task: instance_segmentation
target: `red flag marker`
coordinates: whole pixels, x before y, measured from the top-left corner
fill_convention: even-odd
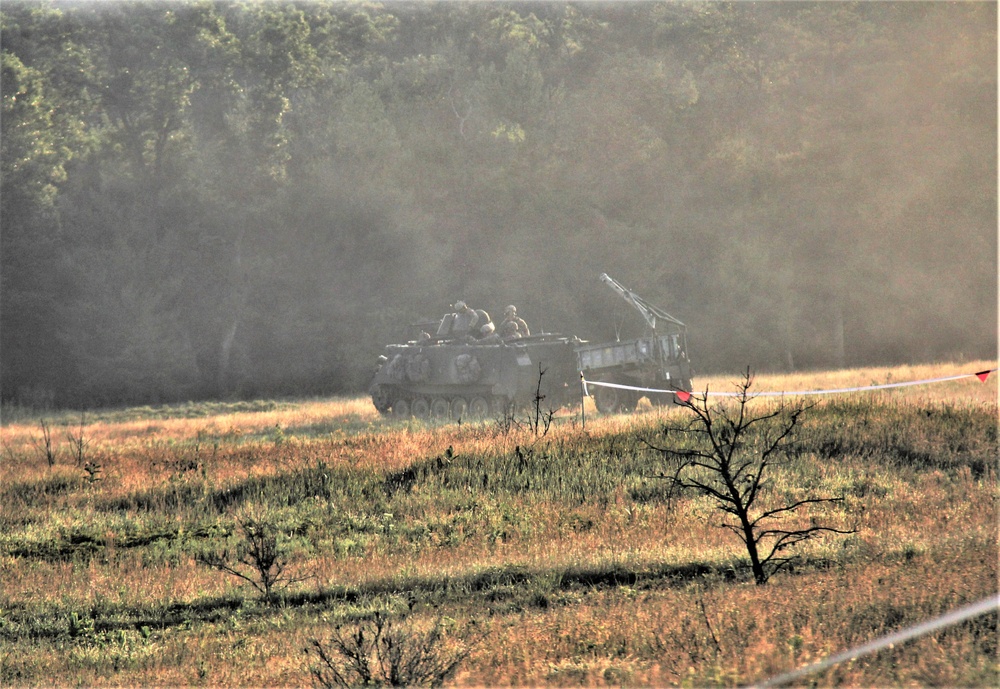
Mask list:
[[[677,398],[682,402],[688,402],[691,397],[691,393],[681,390],[677,390],[675,393]]]
[[[986,382],[991,371],[990,370],[986,370],[986,371],[979,372],[975,374],[982,382]]]

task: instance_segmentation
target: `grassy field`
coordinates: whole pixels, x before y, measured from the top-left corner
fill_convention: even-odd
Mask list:
[[[366,398],[198,404],[77,412],[3,409],[0,513],[0,685],[304,686],[312,683],[313,639],[328,647],[338,625],[348,630],[378,614],[394,622],[402,644],[417,647],[435,622],[444,630],[434,650],[464,652],[449,685],[580,685],[735,686],[757,682],[979,600],[998,590],[997,375],[984,383],[972,378],[930,385],[809,398],[794,450],[773,474],[764,503],[772,506],[809,496],[842,497],[842,502],[818,504],[795,518],[857,531],[807,542],[795,566],[756,587],[740,540],[718,526],[724,517],[705,497],[669,493],[663,480],[662,428],[686,422],[689,411],[641,406],[634,415],[599,417],[588,403],[585,427],[577,410],[562,410],[546,434],[496,420],[448,425],[381,419]],[[809,677],[821,686],[995,686],[999,683],[997,615],[991,613]],[[812,390],[944,377],[993,368],[994,361],[756,377],[755,391]],[[250,582],[205,564],[214,557],[234,564],[249,522],[271,525],[288,566],[270,602]],[[696,379],[698,390],[732,391],[739,375]],[[748,404],[750,413],[766,413],[778,401],[764,397]]]

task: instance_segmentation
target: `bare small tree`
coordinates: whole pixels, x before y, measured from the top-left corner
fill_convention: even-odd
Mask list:
[[[535,394],[533,398],[533,414],[528,418],[527,422],[529,428],[536,437],[540,436],[544,437],[550,430],[555,411],[551,409],[544,411],[542,409],[542,402],[547,398],[542,392],[542,379],[546,372],[541,363],[539,363],[538,375]]]
[[[453,675],[459,665],[488,634],[487,630],[479,627],[475,620],[452,634],[447,634],[443,619],[439,617],[428,631],[421,632],[405,619],[398,625],[381,613],[376,613],[373,618],[348,631],[339,626],[335,627],[328,645],[312,638],[306,654],[315,654],[317,661],[310,666],[310,672],[316,685],[327,689],[333,687],[378,686],[403,687],[423,686],[438,687]]]
[[[253,517],[245,517],[238,520],[241,538],[234,552],[227,550],[220,554],[214,552],[202,554],[197,557],[197,562],[240,578],[249,583],[262,594],[268,603],[273,602],[275,592],[309,577],[291,577],[286,571],[287,563],[284,551],[278,543],[279,528],[271,522]]]
[[[49,423],[44,417],[39,420],[39,425],[41,432],[41,439],[33,439],[33,442],[40,452],[45,458],[50,469],[55,465],[57,457],[57,451],[53,445],[51,427]]]
[[[517,405],[513,404],[506,407],[503,412],[494,420],[499,433],[506,436],[515,429],[525,429],[532,433],[536,438],[542,438],[546,436],[551,428],[555,414],[555,409],[544,409],[542,403],[547,397],[542,391],[542,381],[547,370],[539,364],[536,386],[531,406],[525,413],[524,418],[519,418]]]
[[[653,447],[673,462],[672,473],[658,476],[669,481],[671,489],[692,491],[713,500],[717,508],[736,520],[723,522],[721,526],[737,534],[746,547],[755,581],[759,585],[765,584],[771,576],[793,561],[795,556],[785,555],[794,546],[825,533],[850,534],[857,530],[843,530],[813,523],[804,528],[782,528],[774,523],[807,505],[840,502],[844,498],[808,497],[772,508],[758,508],[757,504],[774,465],[789,454],[793,433],[809,407],[782,402],[758,415],[752,415],[747,407],[754,397],[750,392],[754,377],[748,368],[740,381],[733,402],[709,405],[707,391],[704,396],[693,396],[680,404],[694,414],[686,426],[666,426],[663,431],[666,441],[678,440],[675,446]]]
[[[66,432],[66,437],[70,445],[72,455],[74,458],[76,466],[80,467],[85,464],[86,454],[90,441],[85,435],[85,429],[86,425],[85,416],[85,412],[81,410],[79,429],[76,435],[69,431]]]

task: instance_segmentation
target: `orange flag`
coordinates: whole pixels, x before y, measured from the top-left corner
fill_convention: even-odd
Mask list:
[[[677,398],[682,402],[688,402],[691,397],[691,393],[681,390],[677,390],[675,393]]]

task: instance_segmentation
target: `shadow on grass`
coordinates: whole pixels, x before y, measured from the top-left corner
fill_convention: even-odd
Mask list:
[[[619,566],[597,567],[576,567],[560,571],[531,571],[520,565],[492,567],[462,576],[400,577],[352,587],[332,586],[309,592],[292,592],[277,597],[274,605],[269,606],[261,600],[237,594],[166,605],[132,606],[104,602],[89,609],[78,610],[48,608],[42,616],[19,605],[7,608],[6,623],[0,630],[0,638],[12,641],[22,637],[54,639],[70,635],[68,620],[75,613],[92,622],[95,633],[125,630],[160,630],[199,624],[225,623],[235,616],[245,619],[267,617],[281,610],[340,607],[344,621],[365,619],[394,598],[416,605],[476,604],[494,615],[536,607],[546,607],[561,594],[583,589],[593,591],[625,586],[649,589],[685,586],[696,580],[714,579],[728,581],[747,576],[748,567],[738,564],[687,563],[682,565],[659,565],[637,569]]]

